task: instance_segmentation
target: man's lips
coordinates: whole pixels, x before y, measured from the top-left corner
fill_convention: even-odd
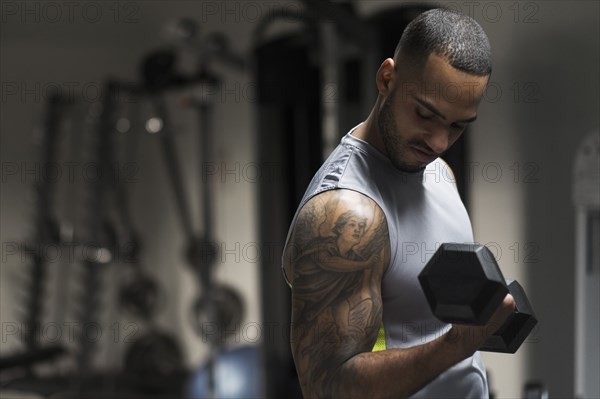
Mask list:
[[[430,162],[437,158],[439,156],[438,155],[432,152],[426,150],[419,147],[413,146],[412,148],[417,155],[419,159],[425,162]]]

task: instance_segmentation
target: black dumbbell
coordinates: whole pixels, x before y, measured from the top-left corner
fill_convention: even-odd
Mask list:
[[[455,324],[483,325],[487,323],[508,292],[515,298],[516,309],[514,313],[484,344],[479,350],[509,353],[515,353],[537,323],[533,310],[521,286],[515,281],[505,280],[491,251],[484,245],[452,243],[443,243],[419,275],[419,280],[433,314],[442,321]]]
[[[508,353],[515,353],[531,332],[537,323],[537,319],[534,313],[531,305],[521,285],[515,280],[507,280],[508,289],[515,301],[516,307],[515,311],[507,320],[483,345],[479,350],[486,351]]]

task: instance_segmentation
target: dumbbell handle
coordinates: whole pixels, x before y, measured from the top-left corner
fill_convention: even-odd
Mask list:
[[[506,321],[482,346],[479,350],[484,351],[507,353],[515,353],[537,324],[537,319],[534,313],[531,305],[521,285],[515,280],[507,280],[507,286],[515,301],[516,306],[515,311]]]

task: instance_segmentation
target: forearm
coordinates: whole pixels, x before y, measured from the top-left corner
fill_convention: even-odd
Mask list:
[[[341,364],[334,375],[331,385],[332,396],[342,398],[405,398],[417,392],[444,371],[461,361],[473,355],[493,332],[497,330],[514,311],[514,300],[509,293],[487,324],[482,326],[471,326],[453,325],[449,332],[432,341],[425,344],[405,349],[393,349],[376,352],[363,352],[356,355]]]
[[[356,355],[341,365],[335,375],[332,385],[333,397],[346,398],[405,398],[417,392],[445,370],[474,353],[468,349],[462,348],[450,334],[445,334],[439,338],[426,344],[404,349],[393,349],[376,352],[367,352]]]

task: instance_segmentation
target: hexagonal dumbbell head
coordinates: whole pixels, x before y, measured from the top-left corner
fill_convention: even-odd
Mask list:
[[[537,323],[537,318],[534,313],[531,305],[522,287],[518,282],[513,280],[508,282],[508,288],[515,301],[516,307],[515,311],[501,327],[498,331],[493,334],[479,350],[486,351],[509,353],[515,353],[531,332]]]
[[[418,277],[433,314],[439,319],[448,323],[482,325],[487,322],[508,292],[505,281],[493,255],[489,249],[482,245],[454,243],[444,243],[438,249]]]

